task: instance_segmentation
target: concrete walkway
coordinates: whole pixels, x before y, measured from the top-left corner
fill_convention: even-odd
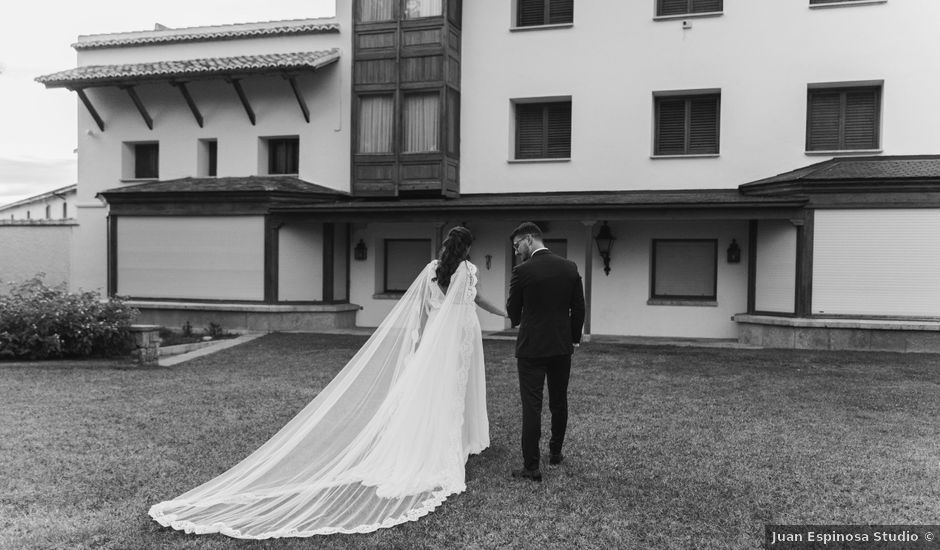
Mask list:
[[[265,335],[266,333],[259,332],[246,334],[230,339],[220,340],[209,345],[196,350],[180,354],[158,358],[158,366],[172,366],[200,357],[204,356],[245,343]]]
[[[600,335],[591,335],[586,345],[593,343],[651,346],[695,347],[737,349],[762,349],[758,346],[743,344],[731,339],[685,338],[651,337]],[[265,335],[267,333],[249,333],[233,339],[221,340],[213,344],[191,352],[160,358],[158,364],[162,366],[172,366],[253,340]],[[354,327],[347,329],[338,329],[318,331],[317,334],[334,334],[368,336],[372,334],[375,329]],[[483,336],[484,340],[508,341],[514,341],[516,337],[515,331],[506,331],[484,332]]]

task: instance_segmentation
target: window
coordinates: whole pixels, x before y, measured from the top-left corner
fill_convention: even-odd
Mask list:
[[[295,137],[293,138],[271,138],[267,139],[268,157],[268,174],[274,175],[279,174],[299,174],[299,139]]]
[[[516,26],[523,27],[573,23],[573,0],[517,0],[517,13]]]
[[[204,139],[199,141],[199,146],[197,159],[198,165],[198,172],[200,176],[204,176],[213,177],[217,176],[218,150],[218,142],[214,139]]]
[[[48,205],[48,203],[45,207],[45,219],[51,219],[51,205]]]
[[[654,155],[678,155],[719,154],[719,126],[720,94],[711,94],[683,96],[668,95],[655,97],[655,132]]]
[[[357,0],[357,21],[361,23],[385,21],[390,21],[395,19],[395,13],[394,8],[396,0]]]
[[[862,87],[832,88],[828,87],[810,87],[808,91],[807,112],[807,128],[806,151],[872,150],[880,148],[880,122],[881,86],[866,86]]]
[[[442,0],[405,0],[403,16],[404,19],[411,19],[436,16],[442,15]]]
[[[386,239],[385,244],[385,265],[383,289],[387,293],[405,292],[417,276],[427,264],[431,256],[431,239]]]
[[[63,202],[62,207],[62,219],[68,219],[68,204]]]
[[[657,0],[656,15],[662,16],[685,15],[703,13],[711,13],[723,11],[723,0]]]
[[[863,2],[869,2],[872,0],[810,0],[809,3],[810,5],[835,4],[847,4]]]
[[[515,145],[515,159],[536,159],[571,158],[571,100],[542,103],[515,103],[516,122]]]
[[[670,299],[711,301],[716,300],[717,240],[695,239],[684,240],[668,239],[654,239],[652,243],[652,280],[651,299]]]
[[[405,95],[403,99],[403,138],[402,151],[406,153],[433,152],[440,152],[440,93],[433,93],[417,93]]]
[[[134,153],[134,168],[133,177],[136,179],[151,179],[159,177],[159,145],[156,143],[139,143],[133,145]]]
[[[358,152],[364,154],[388,154],[393,152],[394,99],[392,95],[374,95],[359,97]]]

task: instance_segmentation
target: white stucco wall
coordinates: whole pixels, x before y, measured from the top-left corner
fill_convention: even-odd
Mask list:
[[[924,52],[940,51],[940,35],[933,26],[940,17],[940,3],[935,0],[899,0],[837,8],[811,9],[808,1],[726,2],[723,16],[687,19],[692,28],[683,30],[683,20],[653,20],[655,1],[576,2],[572,28],[511,31],[513,1],[476,0],[463,5],[461,168],[462,192],[709,188],[727,188],[830,158],[804,154],[807,84],[883,80],[882,148],[885,154],[913,154],[940,151],[940,110],[933,108],[940,91],[940,74],[924,69]],[[721,142],[719,158],[651,159],[653,131],[653,91],[721,89]],[[572,96],[572,150],[570,162],[510,163],[512,114],[510,99],[550,96]]]
[[[252,126],[232,86],[222,80],[194,81],[187,86],[204,118],[204,127],[200,128],[179,91],[165,82],[137,85],[137,91],[155,124],[150,131],[125,91],[112,87],[88,88],[87,94],[104,121],[105,131],[100,130],[83,105],[76,99],[78,122],[79,223],[72,281],[72,287],[98,288],[106,286],[104,219],[108,210],[92,208],[98,202],[94,195],[104,190],[138,182],[122,180],[122,156],[125,142],[159,142],[159,180],[197,176],[199,139],[218,140],[218,177],[264,174],[267,165],[260,156],[260,138],[278,136],[299,136],[300,145],[299,179],[344,191],[349,190],[349,106],[351,59],[351,2],[337,2],[336,20],[341,22],[341,32],[256,38],[84,50],[78,50],[78,65],[138,63],[156,61],[321,50],[341,48],[341,60],[312,73],[302,73],[297,80],[310,112],[310,123],[306,123],[288,82],[278,75],[246,78],[241,82],[257,118]],[[59,89],[45,93],[65,93]]]
[[[8,283],[19,282],[44,272],[43,282],[50,287],[68,282],[70,269],[70,248],[75,228],[74,224],[36,225],[10,225],[0,223],[0,293],[4,294],[9,291]]]
[[[592,334],[718,338],[735,338],[738,334],[736,324],[730,320],[731,315],[747,310],[747,223],[743,221],[694,222],[674,221],[670,222],[610,222],[611,232],[616,238],[611,251],[611,271],[609,276],[605,276],[602,262],[598,256],[594,256],[592,315]],[[718,239],[717,276],[717,305],[649,305],[651,248],[653,239]],[[736,239],[742,250],[741,263],[729,264],[726,260],[726,251],[732,239]]]

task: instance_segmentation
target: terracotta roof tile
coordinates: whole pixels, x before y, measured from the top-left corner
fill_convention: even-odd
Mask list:
[[[59,87],[79,85],[102,85],[120,81],[158,79],[186,76],[188,77],[238,73],[248,74],[261,72],[306,69],[316,69],[337,61],[340,56],[339,48],[328,50],[275,54],[248,55],[216,58],[207,58],[131,64],[107,65],[89,65],[38,77],[35,80],[49,87]]]
[[[225,25],[184,28],[82,36],[72,47],[78,50],[186,42],[210,41],[267,36],[339,32],[340,27],[334,18],[324,18]]]
[[[339,198],[349,196],[345,193],[290,176],[248,176],[246,177],[210,177],[196,178],[192,177],[127,185],[102,191],[101,195],[115,195],[189,192],[194,193],[230,193],[235,192],[266,193],[275,192],[333,196]]]
[[[918,155],[908,156],[839,157],[745,184],[740,187],[743,191],[753,187],[771,184],[824,182],[835,183],[843,181],[877,180],[881,181],[909,179],[931,179],[940,180],[940,155]]]

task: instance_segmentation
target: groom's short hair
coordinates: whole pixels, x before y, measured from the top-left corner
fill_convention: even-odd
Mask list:
[[[538,225],[532,222],[523,222],[513,230],[510,236],[510,240],[515,240],[516,236],[531,235],[536,238],[542,240],[542,232]]]

